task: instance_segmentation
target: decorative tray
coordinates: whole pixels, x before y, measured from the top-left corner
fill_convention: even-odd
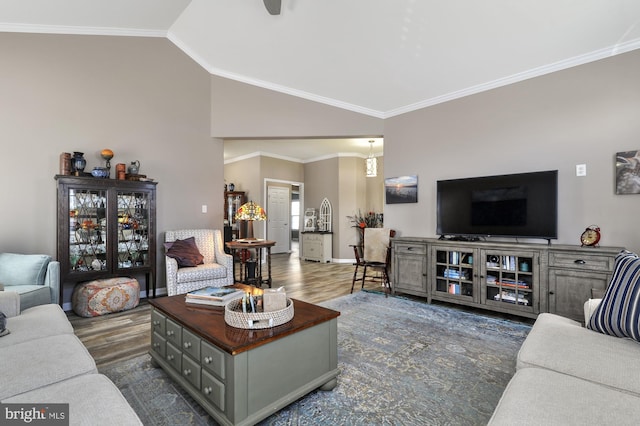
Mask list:
[[[291,320],[294,315],[294,308],[293,301],[287,297],[287,307],[282,309],[268,312],[258,312],[254,313],[242,311],[242,299],[236,299],[226,304],[224,317],[226,324],[236,328],[249,329],[262,329],[274,327],[281,325]]]

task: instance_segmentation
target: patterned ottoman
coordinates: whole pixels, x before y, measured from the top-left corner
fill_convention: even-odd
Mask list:
[[[126,277],[119,277],[110,279],[96,280],[78,284],[74,289],[72,297],[72,304],[74,312],[78,315],[84,317],[92,317],[131,309],[137,306],[139,302],[139,285],[137,279]]]

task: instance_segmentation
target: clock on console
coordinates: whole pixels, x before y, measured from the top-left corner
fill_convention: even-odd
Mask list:
[[[585,229],[585,230],[581,235],[580,239],[582,246],[596,246],[599,241],[601,236],[599,227],[595,225],[591,225]]]

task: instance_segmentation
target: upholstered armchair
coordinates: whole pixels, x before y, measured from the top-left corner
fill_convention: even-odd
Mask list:
[[[165,235],[166,265],[166,283],[168,295],[182,294],[208,286],[219,287],[234,284],[233,269],[233,257],[225,253],[221,231],[210,229],[187,229],[167,231]],[[183,241],[194,238],[197,249],[202,256],[202,263],[196,262],[196,266],[179,266],[180,256],[172,256],[170,245],[179,240]]]
[[[58,261],[53,261],[51,256],[40,254],[30,254],[0,253],[0,283],[4,287],[4,291],[12,291],[18,293],[20,297],[20,305],[23,310],[34,306],[53,303],[58,305],[60,293],[60,265]]]

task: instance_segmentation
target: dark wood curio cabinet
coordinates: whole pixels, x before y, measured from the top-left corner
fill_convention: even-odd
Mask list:
[[[155,296],[156,244],[156,183],[74,176],[57,175],[57,258],[60,263],[61,297],[62,302],[65,285],[89,280],[122,276],[144,275],[146,280],[146,294]]]

